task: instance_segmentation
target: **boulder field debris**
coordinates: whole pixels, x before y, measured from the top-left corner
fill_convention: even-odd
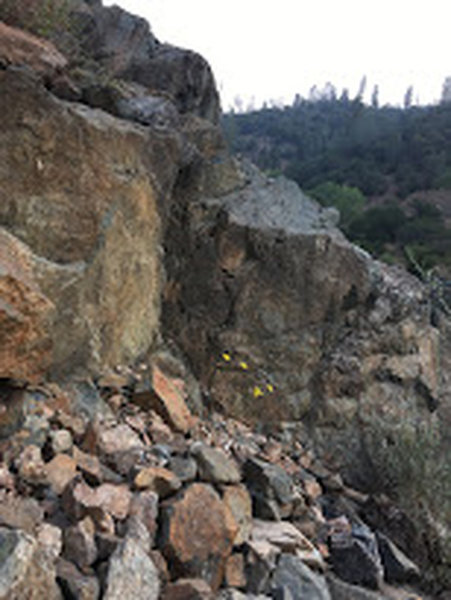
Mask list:
[[[147,397],[143,391],[142,371],[106,372],[94,383],[77,384],[78,392],[96,403],[91,417],[71,396],[75,387],[50,384],[37,388],[19,388],[3,383],[3,412],[0,427],[0,599],[129,598],[151,600],[286,598],[307,600],[362,599],[408,599],[420,597],[413,587],[420,581],[420,568],[381,531],[373,530],[361,519],[367,505],[385,501],[347,487],[338,474],[329,471],[316,459],[312,450],[295,439],[257,433],[242,422],[213,413],[205,419],[193,416],[181,394],[174,394],[181,384],[156,366],[147,379]]]

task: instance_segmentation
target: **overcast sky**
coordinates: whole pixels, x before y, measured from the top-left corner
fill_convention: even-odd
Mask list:
[[[227,109],[239,94],[247,105],[253,97],[257,106],[270,99],[291,103],[296,93],[306,96],[314,83],[321,87],[329,80],[340,90],[345,87],[349,89],[351,96],[355,95],[364,74],[368,77],[367,94],[368,100],[375,84],[379,85],[380,103],[401,104],[408,85],[414,85],[414,95],[422,104],[437,101],[440,97],[443,79],[451,73],[450,29],[451,25],[451,0],[299,0],[164,0],[104,0],[105,5],[117,4],[148,19],[154,34],[159,40],[195,50],[201,53],[211,64],[221,93],[223,108]]]

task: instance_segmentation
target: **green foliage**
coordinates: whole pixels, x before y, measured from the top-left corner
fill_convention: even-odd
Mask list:
[[[372,252],[379,253],[383,251],[385,244],[392,244],[396,242],[399,231],[405,222],[406,217],[402,209],[394,204],[387,204],[387,205],[371,207],[352,222],[349,230],[350,238],[359,243]]]
[[[332,206],[338,209],[340,213],[340,224],[346,233],[352,223],[362,212],[366,201],[364,196],[358,188],[339,184],[329,181],[316,186],[307,192],[310,196],[318,201],[322,205],[327,207]]]

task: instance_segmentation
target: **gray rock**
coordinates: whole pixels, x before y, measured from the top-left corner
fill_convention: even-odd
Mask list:
[[[294,493],[293,482],[289,475],[280,467],[256,458],[249,458],[245,463],[243,467],[243,477],[253,499],[255,516],[264,519],[273,519],[277,520],[284,516],[281,511],[285,508],[291,506],[294,499]]]
[[[106,583],[106,588],[104,596],[104,600],[123,600],[126,598],[132,598],[135,600],[158,600],[160,588],[159,578],[157,569],[153,562],[141,545],[139,541],[131,537],[122,542],[115,551],[110,560],[108,573]]]
[[[55,579],[56,574],[53,562],[49,560],[34,538],[18,530],[11,530],[0,526],[0,600],[23,600],[27,598],[44,598],[48,600],[62,600],[62,596]]]
[[[57,574],[59,583],[63,591],[68,597],[80,600],[97,600],[100,595],[100,586],[96,577],[82,574],[73,563],[60,559],[57,564]]]
[[[97,558],[97,549],[94,537],[95,535],[95,527],[91,517],[86,517],[75,525],[64,530],[63,536],[64,542],[63,554],[66,559],[75,563],[82,569],[93,564]]]
[[[197,464],[195,460],[189,456],[185,457],[176,455],[171,458],[169,463],[169,467],[172,472],[183,482],[187,482],[194,481],[196,477],[197,473]]]
[[[376,535],[379,551],[384,569],[385,580],[391,583],[400,583],[413,582],[418,579],[420,575],[420,571],[417,565],[406,556],[388,537],[378,531]]]
[[[217,484],[238,483],[241,479],[241,475],[239,470],[235,463],[230,459],[220,450],[208,446],[199,442],[195,442],[190,449],[191,454],[194,456],[197,462],[199,474],[201,480]]]
[[[383,569],[375,536],[368,527],[362,524],[353,524],[350,530],[344,530],[336,533],[332,532],[329,539],[330,557],[333,570],[339,578],[349,583],[377,589],[383,580]]]
[[[282,554],[280,558],[276,569],[272,578],[271,584],[272,594],[278,594],[282,598],[288,598],[287,594],[290,593],[293,600],[304,600],[307,598],[310,600],[331,600],[331,599],[325,578],[317,574],[310,569],[298,558],[292,555]]]
[[[378,592],[374,592],[360,587],[349,584],[337,578],[330,574],[326,576],[332,600],[388,600],[388,597]]]

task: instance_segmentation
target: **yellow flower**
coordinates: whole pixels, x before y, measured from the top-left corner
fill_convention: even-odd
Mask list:
[[[240,368],[244,370],[248,370],[248,368],[249,368],[247,363],[243,361],[242,360],[239,364]]]
[[[231,360],[231,355],[226,352],[225,351],[222,355],[223,360],[227,362],[230,362]]]
[[[255,386],[253,392],[254,399],[255,398],[257,398],[263,396],[264,394],[261,388],[257,386]]]
[[[266,386],[267,390],[271,393],[274,391],[274,386],[272,384],[268,383]]]

